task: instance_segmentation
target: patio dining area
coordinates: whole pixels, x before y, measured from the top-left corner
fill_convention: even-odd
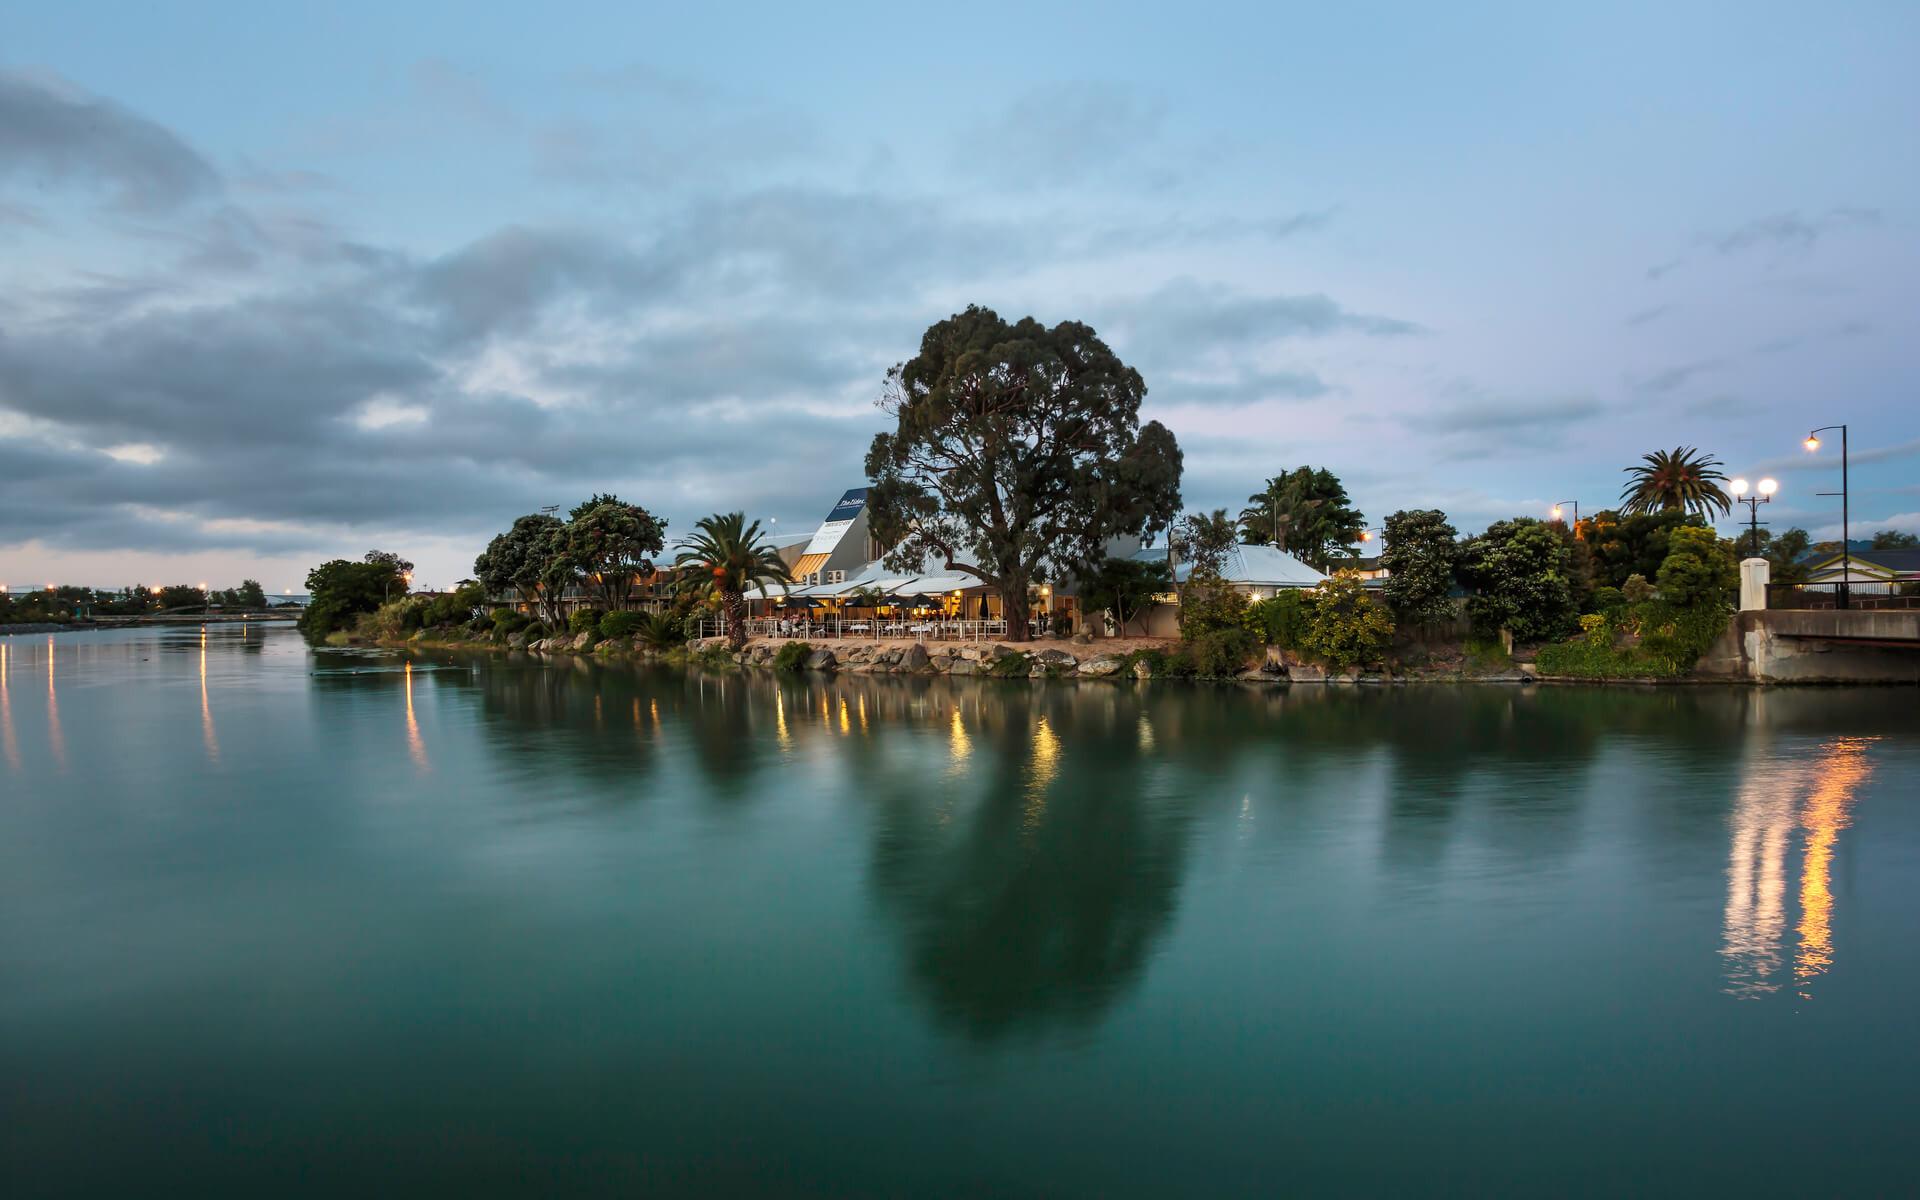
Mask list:
[[[891,575],[877,569],[858,573],[853,578],[779,591],[749,593],[748,636],[808,640],[845,640],[982,641],[1007,638],[1010,632],[998,592],[969,575],[946,573],[913,576]],[[1036,638],[1057,627],[1061,612],[1071,608],[1072,600],[1063,597],[1063,610],[1055,611],[1051,589],[1041,587],[1031,599],[1032,616],[1026,634]]]

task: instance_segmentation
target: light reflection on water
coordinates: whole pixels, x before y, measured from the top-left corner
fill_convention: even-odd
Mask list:
[[[372,1121],[382,1138],[337,1191],[368,1190],[400,1149],[423,1175],[512,1168],[511,1153],[597,1167],[638,1195],[656,1163],[706,1192],[1252,1194],[1281,1190],[1410,1194],[1497,1163],[1552,1191],[1576,1169],[1627,1191],[1633,1180],[1837,1184],[1832,1153],[1808,1153],[1821,1178],[1740,1157],[1760,1132],[1790,1129],[1799,1149],[1897,1145],[1920,1053],[1903,1034],[1920,963],[1909,933],[1920,810],[1887,801],[1920,764],[1912,692],[1583,689],[1268,689],[684,672],[563,661],[307,650],[275,630],[0,643],[0,1093],[36,1098],[9,1110],[9,1141],[108,1194],[128,1194],[155,1158],[232,1165],[234,1142],[279,1170],[352,1154]],[[768,1160],[807,1178],[702,1175],[733,1157],[742,1120]],[[381,803],[402,777],[428,804]]]
[[[1811,999],[1810,982],[1830,969],[1834,961],[1831,874],[1840,831],[1847,827],[1853,798],[1872,770],[1865,753],[1873,738],[1840,738],[1827,742],[1805,760],[1761,759],[1750,766],[1734,804],[1723,946],[1728,994],[1754,999],[1782,990],[1787,920],[1787,864],[1795,832],[1804,830],[1797,904],[1800,913],[1792,977],[1800,998]]]

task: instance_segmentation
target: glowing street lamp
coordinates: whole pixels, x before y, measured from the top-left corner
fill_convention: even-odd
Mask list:
[[[1818,433],[1835,429],[1841,430],[1842,438],[1842,488],[1839,494],[1843,502],[1843,579],[1836,597],[1836,608],[1850,608],[1850,525],[1848,475],[1848,425],[1842,424],[1816,428],[1810,432],[1804,444],[1808,452],[1816,452],[1821,444]],[[1821,496],[1831,496],[1836,493],[1815,493]]]
[[[1750,521],[1749,550],[1751,556],[1759,556],[1760,550],[1757,528],[1757,506],[1769,502],[1779,486],[1773,478],[1762,478],[1756,486],[1750,486],[1746,478],[1737,478],[1731,481],[1730,486],[1736,503],[1745,503],[1750,509]]]
[[[1572,528],[1578,537],[1580,522],[1578,500],[1563,500],[1555,502],[1551,510],[1551,515],[1554,520],[1558,521],[1563,519],[1563,505],[1572,505],[1573,519]]]

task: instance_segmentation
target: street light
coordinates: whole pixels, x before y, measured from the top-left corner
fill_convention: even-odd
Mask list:
[[[1557,521],[1563,519],[1563,505],[1571,505],[1574,512],[1573,529],[1577,537],[1580,523],[1578,500],[1563,500],[1555,502],[1551,512],[1553,519]]]
[[[1735,478],[1730,484],[1736,503],[1745,503],[1750,509],[1750,539],[1749,550],[1751,556],[1759,556],[1760,552],[1757,529],[1757,506],[1769,502],[1779,486],[1773,478],[1762,478],[1753,489],[1745,478]]]
[[[1834,429],[1840,430],[1842,437],[1842,490],[1838,494],[1843,500],[1843,579],[1836,597],[1836,608],[1850,608],[1850,526],[1848,478],[1848,426],[1844,424],[1815,428],[1809,434],[1804,443],[1809,452],[1816,452],[1821,444],[1818,433]],[[1831,496],[1836,493],[1815,493],[1821,496]]]

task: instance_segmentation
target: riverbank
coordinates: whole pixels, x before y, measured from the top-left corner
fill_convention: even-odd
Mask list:
[[[292,616],[252,614],[222,614],[205,615],[107,618],[87,621],[23,623],[0,625],[0,635],[61,633],[99,631],[151,626],[171,626],[217,624],[291,624],[298,619]]]
[[[665,652],[646,647],[636,639],[599,639],[592,633],[527,640],[518,634],[504,642],[436,637],[429,630],[406,640],[383,640],[381,646],[522,652],[540,656],[664,662],[716,669],[780,669],[829,673],[1044,679],[1132,680],[1177,678],[1259,685],[1306,683],[1398,684],[1403,683],[1533,683],[1540,679],[1531,662],[1487,663],[1462,655],[1435,666],[1389,669],[1329,668],[1270,647],[1264,662],[1229,676],[1201,677],[1181,668],[1177,640],[1136,638],[1015,644],[992,642],[922,642],[911,639],[844,640],[811,643],[794,639],[756,638],[738,653],[730,651],[724,638],[707,638]],[[334,634],[328,644],[355,644],[347,635]]]

